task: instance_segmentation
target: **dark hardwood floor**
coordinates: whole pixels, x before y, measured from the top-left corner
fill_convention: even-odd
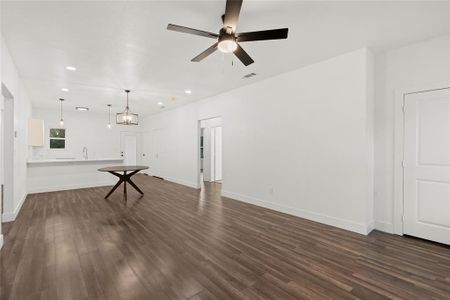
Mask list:
[[[29,195],[16,221],[7,227],[4,248],[0,251],[1,299],[282,299],[450,299],[450,247],[415,239],[374,232],[368,237],[229,199],[220,197],[220,184],[207,185],[202,192],[190,188],[142,175],[137,175],[133,178],[146,194],[142,197],[129,188],[128,207],[124,206],[121,192],[115,193],[107,200],[102,199],[111,187],[94,188]]]

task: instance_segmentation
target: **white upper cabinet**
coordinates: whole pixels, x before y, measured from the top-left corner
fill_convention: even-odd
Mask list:
[[[44,121],[39,119],[29,119],[28,126],[28,142],[29,146],[44,146]]]

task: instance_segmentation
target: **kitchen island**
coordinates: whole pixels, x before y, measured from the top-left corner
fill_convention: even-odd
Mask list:
[[[115,184],[115,177],[108,173],[101,173],[96,170],[112,165],[119,165],[123,164],[123,158],[101,158],[93,159],[63,158],[61,159],[30,159],[27,163],[27,189],[28,193],[35,193],[74,189],[92,187],[111,185]]]

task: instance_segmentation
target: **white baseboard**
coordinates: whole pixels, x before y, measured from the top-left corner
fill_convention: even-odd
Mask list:
[[[284,213],[321,223],[329,225],[343,229],[366,235],[370,233],[374,227],[374,223],[364,224],[351,221],[326,215],[310,211],[305,210],[282,205],[270,202],[260,200],[252,197],[239,194],[227,191],[222,190],[222,196],[234,199],[240,201],[260,206]]]
[[[372,221],[368,223],[366,229],[367,233],[365,234],[367,235],[375,229],[375,223],[376,222]]]
[[[384,232],[393,234],[394,232],[394,228],[392,223],[390,222],[379,221],[375,221],[375,229],[379,230]]]
[[[112,181],[99,182],[95,183],[87,184],[71,184],[67,185],[51,186],[34,188],[30,188],[28,192],[29,194],[40,193],[51,192],[78,189],[95,187],[108,186],[113,185],[117,182],[112,180]]]
[[[0,234],[0,251],[2,249],[4,241],[3,236],[4,235]]]
[[[180,179],[168,177],[164,177],[164,181],[165,180],[175,183],[187,186],[193,188],[197,189],[201,187],[198,186],[198,183],[194,183]]]
[[[13,212],[4,212],[2,215],[2,222],[11,222],[15,220],[26,198],[28,194],[26,193],[25,192],[20,201],[16,207]]]

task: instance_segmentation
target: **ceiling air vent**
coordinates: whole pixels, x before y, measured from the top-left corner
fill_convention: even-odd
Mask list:
[[[254,72],[248,74],[243,76],[243,79],[246,79],[256,76],[256,73],[252,73]]]

